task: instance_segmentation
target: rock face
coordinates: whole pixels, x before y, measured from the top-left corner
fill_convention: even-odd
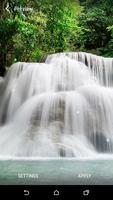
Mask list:
[[[0,81],[0,92],[1,96],[0,103],[0,156],[15,156],[58,157],[60,156],[71,157],[96,156],[100,153],[113,153],[113,82],[112,75],[113,59],[101,57],[85,53],[80,52],[78,53],[65,53],[55,54],[48,56],[45,63],[16,63],[11,66],[4,80]]]

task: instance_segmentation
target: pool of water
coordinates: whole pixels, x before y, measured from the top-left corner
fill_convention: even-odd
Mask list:
[[[113,185],[113,161],[112,159],[104,160],[78,160],[74,159],[70,160],[66,159],[58,159],[49,160],[45,159],[41,160],[40,159],[36,160],[0,160],[0,185],[13,185],[11,184],[20,185],[82,185],[107,185]]]

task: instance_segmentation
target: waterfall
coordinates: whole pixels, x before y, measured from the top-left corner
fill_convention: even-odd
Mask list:
[[[4,78],[0,78],[0,152],[0,156],[39,157],[79,157],[94,156],[100,153],[113,154],[113,79],[112,77],[113,59],[101,57],[86,53],[80,52],[78,53],[61,53],[49,55],[44,63],[29,63],[19,62],[12,65]]]
[[[87,65],[89,69],[91,69],[92,72],[95,77],[96,75],[96,79],[97,77],[101,85],[112,87],[113,85],[113,59],[111,58],[106,58],[99,56],[94,55],[89,53],[79,52],[72,52],[70,53],[58,53],[53,55],[49,55],[47,58],[46,62],[48,63],[52,61],[53,58],[57,58],[61,56],[65,56],[64,55],[76,60],[82,62],[86,65]]]

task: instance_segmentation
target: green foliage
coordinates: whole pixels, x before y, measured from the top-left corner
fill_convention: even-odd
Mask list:
[[[98,54],[106,56],[113,56],[112,49],[112,38],[111,29],[109,29],[113,24],[113,1],[109,0],[108,1],[100,0],[96,1],[92,0],[88,0],[86,1],[82,1],[82,5],[84,5],[84,10],[80,16],[79,21],[79,27],[81,27],[78,40],[79,41],[78,44],[79,49],[92,52],[94,51]]]
[[[81,45],[87,49],[96,49],[94,48],[105,46],[108,40],[109,36],[109,31],[107,29],[108,24],[109,20],[106,16],[106,12],[99,8],[95,8],[91,10],[90,9],[87,13],[80,16],[80,26],[82,27],[82,31],[80,35],[79,34],[80,40],[80,45]]]
[[[106,46],[103,47],[105,48],[102,47],[98,49],[99,54],[102,55],[106,56],[107,57],[113,57],[113,26],[109,26],[111,27],[108,27],[108,31],[112,34],[109,35],[111,35],[110,39],[106,45]]]
[[[6,1],[1,0],[0,3],[0,74],[4,73],[6,66],[8,66],[14,62],[19,61],[27,61],[32,62],[43,61],[43,59],[47,54],[56,52],[69,51],[87,51],[94,52],[101,55],[108,56],[113,56],[112,50],[113,48],[113,1],[109,0],[108,1],[104,0],[61,0],[57,1],[51,0],[5,0]]]

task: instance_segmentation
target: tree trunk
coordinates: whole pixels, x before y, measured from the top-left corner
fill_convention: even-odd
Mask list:
[[[6,71],[6,65],[5,67],[6,61],[6,56],[7,55],[3,54],[1,55],[0,56],[0,76],[4,76],[4,75]]]

